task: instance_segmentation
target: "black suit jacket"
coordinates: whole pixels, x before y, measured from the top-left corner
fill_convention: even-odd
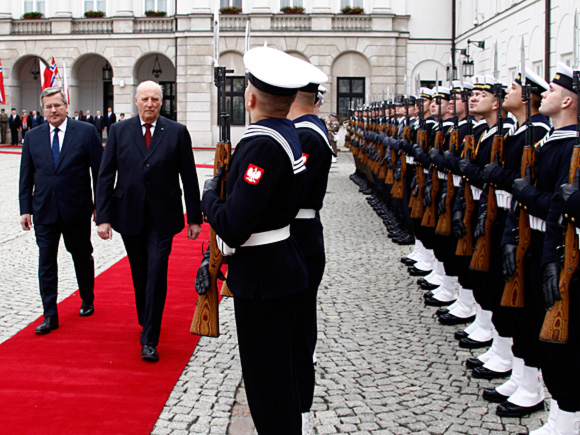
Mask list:
[[[85,117],[84,121],[90,123],[90,124],[94,124],[94,119],[92,115],[88,115],[90,116],[85,116]]]
[[[9,128],[12,129],[16,129],[21,127],[21,119],[19,115],[10,115],[9,118]]]
[[[111,115],[110,118],[108,113],[104,115],[106,122],[106,127],[109,129],[117,121],[116,116],[114,112],[113,111]]]
[[[94,125],[99,132],[102,132],[106,124],[102,115],[100,116],[96,116],[94,119]]]
[[[57,167],[54,167],[51,146],[49,123],[44,123],[27,134],[24,140],[21,161],[19,195],[21,214],[33,214],[35,224],[50,224],[56,222],[59,216],[65,223],[77,223],[90,218],[94,208],[91,187],[91,172],[94,183],[93,188],[96,192],[96,181],[103,151],[100,138],[93,127],[84,123],[69,119]]]
[[[202,223],[199,188],[189,133],[184,125],[162,117],[158,118],[156,127],[148,150],[146,148],[139,115],[111,127],[100,170],[97,194],[97,223],[110,223],[115,230],[124,235],[137,235],[143,227],[146,203],[147,199],[154,224],[162,236],[172,236],[180,232],[184,227],[182,192],[179,181],[180,176],[183,184],[188,223]]]

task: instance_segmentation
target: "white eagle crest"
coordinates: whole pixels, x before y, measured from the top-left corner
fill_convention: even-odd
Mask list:
[[[246,174],[247,178],[250,183],[255,183],[260,179],[262,175],[262,171],[255,167],[250,167],[247,172]]]

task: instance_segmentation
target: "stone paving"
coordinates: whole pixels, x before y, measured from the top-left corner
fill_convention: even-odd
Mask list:
[[[435,321],[434,308],[423,307],[421,292],[398,259],[410,252],[410,247],[401,247],[390,242],[383,224],[348,177],[354,167],[350,153],[340,153],[338,164],[331,169],[329,188],[322,214],[327,250],[327,267],[320,291],[317,381],[313,411],[313,434],[513,434],[540,427],[547,417],[547,411],[520,419],[501,418],[495,415],[495,405],[480,399],[482,389],[502,381],[491,382],[472,378],[463,365],[464,359],[480,354],[459,348],[453,337],[456,327],[442,326]],[[253,428],[245,400],[234,325],[232,300],[225,299],[220,306],[220,338],[202,338],[158,419],[152,434],[217,434],[252,435]],[[2,276],[0,282],[0,343],[42,315],[37,280],[37,250],[33,233],[20,230],[17,194],[19,156],[0,153],[0,256]],[[117,234],[110,243],[99,240],[94,230],[93,240],[97,273],[102,272],[125,255],[121,239]],[[62,245],[59,256],[59,301],[65,298],[77,289],[71,258]],[[212,163],[213,152],[196,150],[196,163]],[[201,183],[210,175],[211,169],[198,169]]]

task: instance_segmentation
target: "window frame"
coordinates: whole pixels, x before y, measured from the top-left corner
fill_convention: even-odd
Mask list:
[[[44,15],[46,15],[46,0],[23,0],[23,13],[35,12],[39,12],[43,14]],[[26,8],[27,3],[31,3],[32,7],[30,11],[29,12]],[[42,11],[41,9],[40,11],[38,6],[40,2],[42,5]]]
[[[107,11],[107,0],[83,0],[84,10],[84,12],[93,11],[100,11],[106,13]],[[87,1],[88,1],[92,2],[93,6],[92,8],[88,9],[87,9],[86,5]],[[101,9],[100,10],[97,6],[99,2],[103,2],[105,6]]]
[[[339,117],[339,121],[342,122],[347,119],[349,114],[343,112],[340,108],[341,104],[341,100],[348,99],[347,107],[351,107],[351,102],[355,100],[355,107],[361,104],[364,104],[365,99],[366,85],[366,77],[362,76],[343,76],[341,77],[337,77],[337,85],[336,92],[337,100],[336,112]],[[353,80],[362,80],[362,92],[356,92],[356,93],[352,91],[353,85]],[[341,92],[341,83],[344,79],[349,81],[349,92]]]
[[[285,7],[304,7],[304,1],[302,0],[280,0],[280,9],[281,9]]]
[[[225,84],[226,93],[225,97],[226,101],[226,108],[230,117],[230,126],[246,126],[245,95],[245,76],[230,75],[232,76],[226,76],[226,86]],[[242,97],[241,115],[242,121],[240,122],[234,122],[235,119],[233,110],[234,110],[233,102],[235,97]],[[241,81],[242,85],[242,91],[234,91],[234,80]],[[227,110],[228,106],[230,110]],[[218,118],[219,120],[219,113]]]
[[[165,9],[160,9],[159,6],[159,0],[150,0],[154,2],[154,7],[150,9],[148,8],[147,7],[147,1],[149,0],[144,0],[143,4],[144,8],[145,11],[149,11],[149,10],[165,12],[167,15],[169,12],[169,4],[168,0],[164,0],[165,2]]]
[[[242,4],[243,4],[243,0],[220,0],[220,9],[226,7],[237,7],[243,9]]]

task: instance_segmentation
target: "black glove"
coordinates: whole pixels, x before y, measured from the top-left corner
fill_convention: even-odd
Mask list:
[[[445,165],[446,167],[451,169],[455,168],[459,159],[455,154],[454,152],[448,150],[444,152]]]
[[[415,154],[415,157],[418,157],[422,154],[424,154],[424,151],[422,147],[418,144],[414,144],[413,146]]]
[[[461,158],[457,164],[458,168],[461,173],[464,173],[465,169],[471,164],[471,161],[469,159],[465,158],[462,159]]]
[[[484,180],[484,181],[488,182],[490,180],[492,172],[496,169],[501,167],[500,156],[498,151],[496,151],[494,155],[494,160],[493,162],[486,165],[485,164],[484,170],[482,176]]]
[[[516,179],[513,184],[512,189],[513,196],[517,198],[525,187],[532,184],[532,169],[530,165],[527,165],[525,172],[525,177]]]
[[[576,171],[573,183],[571,184],[562,184],[559,191],[559,197],[563,204],[568,200],[571,195],[575,193],[579,189],[580,175],[580,168],[576,170]]]
[[[543,275],[543,279],[542,292],[544,297],[544,301],[546,305],[546,310],[553,306],[554,302],[561,299],[559,288],[560,264],[556,262],[551,262],[544,265]]]
[[[424,196],[423,203],[424,201],[424,206],[431,206],[432,202],[432,183],[429,183],[425,185],[424,190]]]
[[[502,267],[504,279],[507,280],[514,275],[516,268],[516,259],[517,245],[507,244],[502,247],[501,253],[502,257]]]
[[[440,155],[440,151],[438,149],[434,148],[432,148],[429,153],[429,157],[433,160],[438,156]]]
[[[440,216],[446,212],[446,208],[447,188],[447,183],[443,183],[442,186],[442,190],[441,188],[442,193],[437,207],[437,211]]]
[[[220,183],[225,170],[223,166],[220,166],[217,171],[216,176],[212,178],[205,181],[202,196],[208,191],[212,190],[219,194],[220,192]]]
[[[457,210],[453,212],[452,219],[452,230],[454,237],[458,238],[458,239],[462,237],[467,234],[467,232],[463,221],[464,215],[462,210]]]
[[[417,175],[413,176],[410,186],[410,189],[411,191],[414,190],[417,185],[417,176],[415,176]]]
[[[198,269],[197,274],[195,281],[195,289],[199,295],[204,295],[208,290],[210,286],[210,276],[209,272],[210,254],[210,250],[209,245],[203,256],[202,263]]]
[[[401,160],[399,159],[396,164],[395,166],[394,173],[394,178],[396,181],[400,181],[401,179],[402,172],[401,169]]]
[[[477,238],[484,235],[485,233],[485,224],[487,216],[487,210],[485,210],[479,214],[474,234],[474,238],[478,239]]]

